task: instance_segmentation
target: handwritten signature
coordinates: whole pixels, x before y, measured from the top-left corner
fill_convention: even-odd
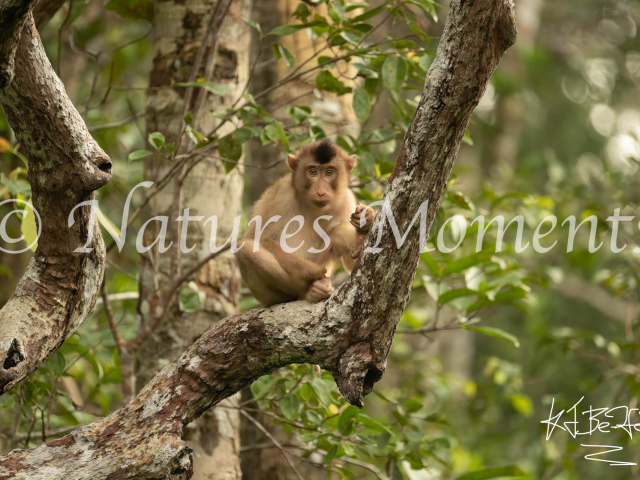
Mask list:
[[[568,410],[562,410],[554,414],[555,399],[553,399],[549,418],[540,422],[547,425],[546,441],[548,441],[554,430],[558,428],[570,434],[574,439],[581,435],[591,435],[598,432],[609,433],[618,429],[624,429],[631,439],[634,432],[640,432],[640,423],[632,423],[631,419],[632,415],[638,415],[640,421],[640,409],[621,406],[610,408],[594,408],[590,406],[588,410],[581,411],[581,415],[588,415],[589,430],[579,431],[578,406],[584,398],[584,396]],[[584,447],[605,448],[609,450],[585,455],[584,459],[596,461],[605,462],[613,466],[638,465],[633,463],[610,460],[595,457],[623,450],[622,446],[580,444]],[[572,416],[573,420],[560,423],[560,418],[566,414]],[[624,415],[624,422],[616,423],[614,419],[614,412],[616,412],[615,416]]]

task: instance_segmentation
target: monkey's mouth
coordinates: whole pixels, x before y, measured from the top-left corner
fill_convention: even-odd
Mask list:
[[[312,203],[318,208],[322,208],[328,205],[329,204],[329,200],[312,200]]]

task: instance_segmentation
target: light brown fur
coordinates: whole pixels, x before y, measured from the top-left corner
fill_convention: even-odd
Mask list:
[[[321,142],[304,146],[295,156],[289,156],[289,163],[293,171],[280,179],[267,190],[254,206],[249,226],[243,237],[244,244],[236,255],[243,279],[258,301],[266,306],[298,299],[316,302],[330,296],[333,290],[329,278],[341,260],[346,270],[351,271],[365,235],[370,227],[375,212],[369,208],[366,214],[366,224],[359,229],[359,216],[354,216],[366,207],[358,205],[354,195],[348,188],[349,173],[355,162],[355,157],[349,157],[346,152],[335,145],[330,146],[335,155],[329,162],[319,163],[314,155]],[[299,231],[285,241],[291,249],[303,244],[293,253],[288,253],[281,248],[280,242],[281,234],[288,222],[296,216],[304,217],[302,229],[296,220],[287,229],[288,234]],[[329,248],[319,253],[308,252],[311,247],[322,251],[326,243],[314,229],[314,222],[320,216],[332,216],[331,220],[319,220],[319,225],[326,233],[330,240]],[[256,217],[262,217],[262,230],[258,251],[255,251]],[[280,219],[265,226],[266,221],[278,214]]]

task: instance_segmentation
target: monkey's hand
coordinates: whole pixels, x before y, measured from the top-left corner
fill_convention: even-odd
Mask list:
[[[358,204],[355,211],[351,216],[350,222],[356,229],[360,234],[366,234],[370,229],[374,220],[376,212],[372,208],[367,206],[363,204]],[[364,219],[364,223],[361,227],[361,217],[365,218]]]

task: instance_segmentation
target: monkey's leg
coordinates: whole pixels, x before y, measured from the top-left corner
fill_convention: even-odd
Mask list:
[[[298,299],[301,293],[307,289],[309,282],[298,282],[283,270],[279,263],[271,253],[263,248],[253,253],[253,242],[247,241],[243,247],[237,252],[236,256],[242,277],[250,290],[260,303],[266,306]]]
[[[269,242],[260,245],[261,249],[266,249],[276,259],[280,266],[287,274],[300,280],[304,280],[308,283],[325,278],[327,269],[318,264],[302,258],[290,253],[284,252],[281,247],[273,242]]]
[[[311,263],[300,258],[302,266],[296,270],[294,261],[285,262],[286,270],[281,264],[279,256],[260,244],[258,251],[254,252],[254,241],[245,241],[244,245],[236,255],[242,276],[245,282],[258,301],[266,306],[304,298],[311,282],[318,278],[324,278],[324,270],[312,263],[313,269],[304,263]],[[309,273],[315,273],[316,277],[311,277]],[[285,255],[293,256],[282,251]]]

